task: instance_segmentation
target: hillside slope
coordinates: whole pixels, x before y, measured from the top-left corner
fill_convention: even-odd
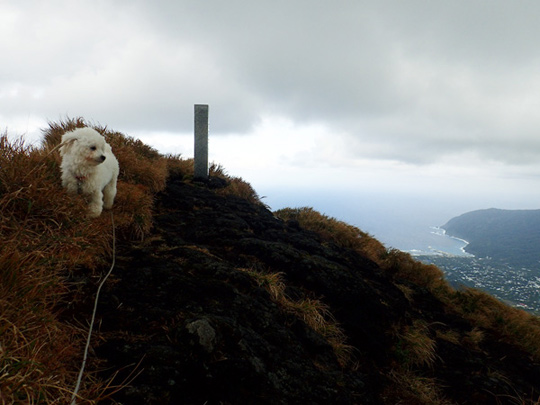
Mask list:
[[[469,212],[452,219],[442,226],[449,235],[458,237],[466,240],[470,243],[465,249],[476,256],[481,257],[490,257],[506,261],[516,266],[531,266],[535,268],[540,268],[540,210],[513,210],[488,209]]]
[[[273,214],[263,206],[249,183],[226,175],[220,166],[212,165],[209,183],[193,183],[193,160],[161,155],[140,141],[100,126],[92,126],[108,140],[122,167],[113,212],[89,221],[85,199],[67,195],[60,185],[60,157],[57,152],[62,133],[88,125],[82,117],[48,125],[41,148],[0,137],[0,403],[43,404],[75,403],[172,404],[329,404],[481,404],[485,403],[538,404],[540,397],[540,319],[507,306],[487,294],[468,289],[456,291],[449,286],[439,268],[416,261],[406,253],[389,249],[361,230],[308,208],[284,209]],[[96,290],[114,257],[117,264],[102,293],[86,368],[78,385]]]
[[[462,404],[535,403],[540,397],[540,363],[521,345],[513,344],[504,330],[508,320],[499,313],[502,324],[492,324],[483,302],[495,307],[484,294],[472,292],[454,293],[439,285],[423,287],[405,279],[389,264],[385,268],[356,251],[302,227],[301,221],[279,219],[263,206],[235,196],[221,195],[211,188],[223,186],[221,181],[213,181],[208,185],[186,183],[174,175],[156,201],[153,230],[144,243],[134,245],[125,243],[120,246],[113,278],[107,283],[98,312],[101,324],[96,355],[102,360],[103,378],[120,369],[115,381],[135,376],[113,399],[125,404],[301,404],[456,403]],[[407,256],[390,252],[386,260],[409,266],[412,274],[422,270]],[[482,310],[481,322],[464,315]],[[79,310],[83,319],[90,302],[81,302]]]

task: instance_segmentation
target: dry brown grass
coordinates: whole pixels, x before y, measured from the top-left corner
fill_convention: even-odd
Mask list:
[[[427,289],[438,297],[443,298],[448,296],[454,291],[444,278],[444,273],[435,265],[422,263],[416,260],[409,254],[395,249],[391,249],[386,253],[385,258],[381,263],[383,269],[398,281],[402,279]]]
[[[489,294],[473,289],[468,289],[455,293],[452,302],[452,309],[465,318],[470,320],[478,328],[474,329],[483,336],[481,329],[491,331],[509,343],[515,344],[528,352],[538,361],[540,360],[540,318],[530,314],[522,310],[511,307],[498,300]],[[478,337],[474,335],[469,337],[469,341],[476,343]]]
[[[64,132],[88,125],[82,118],[48,125],[42,148],[27,146],[21,141],[11,141],[3,134],[0,139],[0,403],[68,403],[79,367],[86,331],[61,321],[58,313],[64,307],[67,288],[64,277],[71,272],[96,272],[108,262],[111,251],[111,223],[108,214],[93,220],[86,219],[85,202],[80,198],[67,196],[60,184],[60,158],[54,150]],[[445,304],[448,311],[456,312],[471,322],[473,329],[464,336],[448,335],[436,337],[478,348],[488,330],[510,343],[516,344],[540,361],[540,319],[502,303],[487,294],[472,290],[457,292],[448,286],[437,267],[416,262],[410,255],[385,248],[380,242],[355,227],[316,212],[310,208],[280,210],[275,214],[286,220],[297,220],[303,227],[319,233],[325,242],[353,249],[377,263],[398,283],[401,278],[429,290]],[[113,210],[118,238],[126,240],[142,239],[151,227],[154,194],[163,189],[169,172],[189,180],[193,175],[193,161],[171,156],[164,158],[151,148],[122,134],[94,125],[112,146],[121,166],[117,197]],[[280,273],[264,273],[246,270],[269,291],[275,301],[328,339],[342,364],[346,364],[351,348],[345,344],[345,337],[326,306],[319,301],[308,298],[294,302],[285,295],[285,287]],[[435,360],[434,340],[426,326],[415,322],[402,333],[402,341],[416,366],[430,366]],[[401,393],[428,403],[441,399],[433,381],[419,377],[407,369],[397,369],[389,373]],[[218,193],[236,195],[259,204],[260,200],[253,188],[240,178],[230,178],[220,165],[212,165],[210,174],[225,179],[228,185]],[[107,385],[88,374],[84,377],[80,403],[90,403],[104,397]],[[402,287],[403,291],[413,303],[414,289]]]
[[[463,338],[463,343],[469,345],[478,345],[484,336],[482,330],[488,330],[509,343],[517,345],[531,354],[535,359],[540,360],[540,318],[505,304],[488,294],[475,290],[456,291],[447,282],[442,271],[436,266],[422,263],[414,259],[410,254],[393,249],[387,250],[380,242],[353,226],[321,214],[310,208],[285,208],[274,213],[284,220],[295,220],[304,228],[316,232],[325,240],[341,246],[353,249],[377,263],[394,281],[413,305],[413,290],[403,285],[403,281],[414,284],[430,291],[450,312],[455,312],[472,322],[474,332]],[[429,341],[425,340],[425,352],[429,354]]]
[[[67,198],[59,187],[52,172],[57,167],[56,162],[42,151],[26,146],[20,141],[10,143],[5,135],[0,140],[0,254],[0,333],[2,337],[0,353],[0,391],[2,400],[8,403],[60,402],[68,397],[65,391],[71,382],[78,351],[76,340],[70,327],[58,321],[55,311],[59,301],[66,290],[59,275],[73,263],[73,257],[77,258],[75,265],[97,265],[94,255],[106,251],[108,241],[107,234],[97,230],[95,226],[77,218],[84,218],[84,207],[82,203]],[[88,243],[88,236],[94,240],[93,244]]]
[[[435,379],[423,377],[408,369],[394,369],[388,373],[388,378],[391,383],[387,385],[382,397],[384,403],[390,405],[407,405],[411,404],[424,405],[451,405],[454,403],[444,398],[439,384]]]
[[[304,228],[316,232],[325,240],[336,244],[342,247],[353,249],[377,263],[381,263],[386,253],[387,249],[377,240],[358,228],[336,219],[322,214],[309,207],[304,207],[300,208],[287,208],[278,210],[273,214],[286,221],[291,220],[295,220]]]
[[[398,357],[407,365],[426,367],[432,367],[437,359],[436,348],[436,341],[431,335],[429,326],[423,321],[419,320],[415,320],[412,324],[405,327],[397,333],[397,345]]]
[[[82,350],[86,331],[61,321],[59,313],[65,305],[67,287],[64,279],[71,272],[96,271],[110,260],[112,234],[110,216],[105,214],[94,220],[86,219],[86,204],[81,197],[68,196],[60,186],[60,158],[55,148],[64,132],[87,125],[81,118],[49,125],[41,148],[24,145],[22,140],[10,141],[6,134],[0,136],[0,392],[1,403],[69,403],[82,355]],[[164,188],[167,175],[167,161],[151,148],[122,134],[94,126],[111,144],[121,166],[117,197],[113,211],[119,237],[126,239],[142,238],[151,227],[153,194]],[[106,384],[95,380],[90,373],[85,376],[79,403],[86,403],[103,397]]]
[[[135,238],[141,238],[150,229],[152,216],[153,195],[165,188],[168,172],[169,160],[161,156],[157,151],[138,140],[129,137],[119,132],[109,130],[105,127],[95,125],[91,126],[104,136],[106,140],[111,146],[120,166],[120,173],[118,187],[118,192],[115,202],[115,211],[119,211],[115,218],[115,222],[120,234],[129,235]],[[44,139],[43,144],[46,150],[50,150],[60,143],[63,134],[76,128],[90,126],[81,118],[77,118],[58,123],[49,123],[49,127],[44,132]],[[55,156],[58,166],[61,161],[57,153]]]
[[[415,260],[407,253],[394,249],[389,250],[376,239],[354,226],[322,214],[309,207],[302,208],[287,208],[276,211],[275,215],[284,220],[295,220],[304,228],[316,232],[324,239],[343,247],[352,249],[376,263],[389,274],[398,279],[400,278],[414,283],[440,295],[449,294],[452,290],[444,278],[443,272],[437,266],[424,264]]]
[[[285,292],[286,286],[284,282],[282,273],[270,273],[258,271],[259,270],[241,268],[240,270],[245,272],[255,279],[259,285],[265,288],[269,293],[273,301],[282,307],[286,311],[292,314],[303,321],[309,327],[324,337],[332,347],[337,359],[341,366],[346,366],[350,361],[353,347],[346,344],[346,336],[333,316],[328,306],[319,300],[308,298],[293,300],[288,297]]]
[[[182,159],[180,155],[167,155],[166,158],[167,163],[170,176],[175,176],[185,180],[192,179],[194,174],[194,159]]]
[[[214,190],[216,194],[225,196],[228,195],[233,195],[247,200],[258,205],[264,205],[257,193],[250,184],[241,178],[230,176],[222,166],[213,162],[209,168],[209,176],[215,178],[224,179],[226,185],[222,188],[218,188]],[[167,159],[170,174],[181,178],[188,182],[193,181],[194,169],[194,159],[187,159],[183,160],[178,156],[169,155]]]
[[[209,168],[209,175],[215,177],[224,179],[227,183],[226,187],[216,190],[216,193],[220,195],[233,195],[247,200],[254,204],[263,205],[260,198],[257,193],[249,183],[239,177],[233,177],[227,174],[226,170],[221,165],[214,163],[212,163]]]

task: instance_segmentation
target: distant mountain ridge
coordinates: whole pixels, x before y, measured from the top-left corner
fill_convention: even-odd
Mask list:
[[[517,266],[540,267],[540,210],[507,210],[491,208],[469,212],[452,219],[442,226],[450,236],[461,238],[470,243],[464,250],[478,257],[489,257],[507,262]]]

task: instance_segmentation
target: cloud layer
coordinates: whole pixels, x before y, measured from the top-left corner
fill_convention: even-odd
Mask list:
[[[193,103],[210,103],[212,132],[216,136],[228,134],[251,136],[271,119],[285,120],[300,128],[324,128],[325,135],[318,135],[321,149],[332,144],[341,161],[378,159],[421,165],[442,161],[486,160],[513,165],[530,165],[540,161],[540,117],[540,57],[536,43],[540,30],[535,17],[540,13],[540,3],[528,1],[453,2],[411,1],[242,1],[116,1],[42,1],[0,2],[0,126],[12,125],[22,132],[41,122],[68,116],[83,116],[126,132],[162,132],[182,134],[191,132]]]

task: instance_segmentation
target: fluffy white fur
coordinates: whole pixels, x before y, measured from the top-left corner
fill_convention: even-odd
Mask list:
[[[111,149],[110,145],[105,142],[105,138],[92,128],[85,127],[63,134],[60,150],[62,158],[61,168],[62,172],[62,186],[71,194],[82,194],[88,201],[88,216],[95,217],[100,215],[103,208],[108,209],[112,208],[117,189],[117,180],[119,172],[119,164]]]

